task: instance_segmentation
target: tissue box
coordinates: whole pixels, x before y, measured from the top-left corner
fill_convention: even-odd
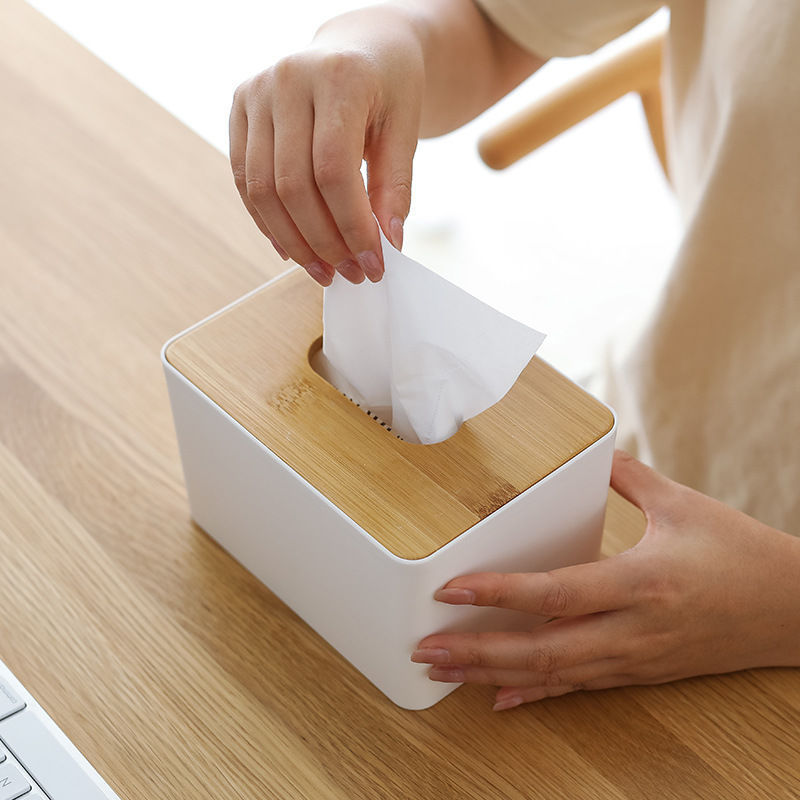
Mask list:
[[[449,440],[429,446],[407,443],[329,384],[312,366],[321,347],[322,290],[301,270],[295,268],[168,341],[162,355],[193,519],[286,603],[395,703],[410,710],[429,707],[456,687],[427,680],[427,667],[408,661],[419,638],[437,631],[529,628],[536,621],[520,613],[486,608],[450,607],[432,600],[434,591],[455,576],[478,571],[541,571],[598,557],[615,435],[614,413],[540,359],[534,358],[502,401],[466,423]]]

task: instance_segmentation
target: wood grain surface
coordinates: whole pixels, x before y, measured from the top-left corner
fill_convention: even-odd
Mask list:
[[[447,441],[425,446],[402,441],[344,396],[311,367],[310,353],[318,349],[322,334],[322,289],[298,268],[187,332],[168,346],[165,358],[184,376],[385,547],[402,558],[422,559],[448,543],[604,436],[613,427],[613,416],[607,408],[537,357],[532,360],[503,400],[467,422]]]
[[[0,30],[0,388],[0,655],[124,800],[163,798],[310,798],[316,799],[445,798],[797,798],[800,680],[797,670],[760,670],[669,685],[570,695],[500,714],[490,713],[491,688],[463,687],[428,711],[398,710],[217,545],[191,524],[158,353],[164,340],[283,270],[239,206],[225,159],[19,0],[3,0]],[[612,494],[605,541],[608,553],[632,545],[643,530],[639,513]]]

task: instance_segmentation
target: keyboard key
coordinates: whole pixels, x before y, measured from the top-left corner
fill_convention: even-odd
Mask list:
[[[30,791],[31,786],[28,780],[18,768],[10,763],[6,763],[0,769],[0,800],[13,800]]]
[[[0,720],[25,708],[25,704],[17,695],[6,682],[0,679]]]
[[[0,721],[0,739],[43,790],[53,800],[108,800],[108,796],[84,770],[77,760],[73,751],[68,749],[42,720],[30,708]],[[1,793],[0,800],[7,800]]]

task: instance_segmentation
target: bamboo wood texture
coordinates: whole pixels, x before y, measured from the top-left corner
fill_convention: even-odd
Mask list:
[[[0,130],[0,580],[0,655],[124,800],[182,798],[354,800],[471,798],[480,799],[796,798],[799,747],[800,683],[797,670],[762,670],[655,687],[570,695],[503,714],[490,713],[491,688],[463,687],[426,712],[398,710],[208,537],[191,525],[158,352],[164,340],[283,270],[240,207],[224,158],[19,0],[5,0],[0,31],[0,98],[5,114]],[[606,553],[631,546],[642,532],[641,514],[612,493],[607,521]]]
[[[658,33],[634,44],[597,65],[524,108],[483,135],[479,142],[479,153],[486,164],[495,169],[504,169],[589,116],[630,92],[637,92],[640,96],[655,149],[665,173],[668,174],[661,99],[660,82],[665,33]]]
[[[385,547],[401,558],[418,559],[430,555],[605,435],[614,423],[609,410],[539,359],[534,358],[502,401],[466,423],[449,440],[425,447],[398,439],[316,373],[310,363],[310,351],[318,349],[322,334],[322,290],[299,268],[175,340],[167,349],[167,360],[204,393]]]

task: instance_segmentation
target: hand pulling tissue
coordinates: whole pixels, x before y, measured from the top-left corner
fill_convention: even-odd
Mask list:
[[[394,433],[409,442],[427,444],[439,442],[453,435],[462,423],[498,402],[509,390],[545,338],[543,334],[499,312],[417,262],[398,252],[381,233],[385,272],[381,282],[353,285],[338,274],[324,293],[322,370],[331,383],[363,408],[390,425]]]

